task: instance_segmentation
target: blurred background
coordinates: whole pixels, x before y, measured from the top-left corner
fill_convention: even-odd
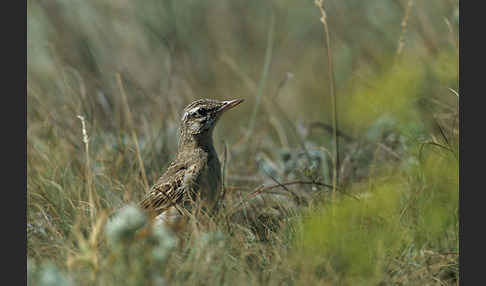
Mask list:
[[[174,152],[176,129],[182,108],[194,99],[205,97],[221,99],[244,98],[246,103],[225,116],[216,132],[216,143],[221,151],[221,139],[233,144],[249,127],[254,139],[263,139],[248,146],[253,155],[263,148],[302,146],[299,137],[318,137],[316,143],[332,149],[329,128],[332,123],[332,114],[327,49],[319,11],[312,1],[229,1],[224,3],[192,1],[90,1],[81,3],[64,1],[28,1],[28,135],[36,135],[43,130],[35,127],[43,123],[70,133],[62,136],[79,148],[79,122],[75,115],[82,115],[88,120],[90,129],[100,128],[103,136],[93,135],[93,139],[119,134],[127,128],[121,89],[125,90],[129,108],[141,143],[161,140],[160,132],[166,131],[170,138],[167,143],[168,151]],[[398,120],[398,125],[416,137],[429,131],[431,127],[430,111],[440,103],[453,104],[458,100],[449,89],[458,90],[458,1],[375,1],[328,1],[325,5],[329,29],[336,89],[339,130],[351,136],[361,137],[373,123]],[[246,156],[242,166],[254,165],[254,156]],[[121,76],[122,88],[117,80],[117,74]],[[288,132],[301,132],[298,137]]]
[[[214,136],[216,147],[225,166],[225,183],[235,190],[248,191],[261,185],[294,180],[332,182],[335,149],[332,136],[333,108],[330,90],[330,70],[335,78],[340,158],[339,172],[340,184],[347,192],[366,197],[376,183],[385,189],[408,184],[401,196],[388,199],[399,202],[400,221],[419,200],[418,190],[430,188],[436,181],[426,180],[422,162],[428,162],[429,175],[441,181],[453,180],[454,184],[436,189],[446,197],[432,195],[423,197],[423,207],[429,209],[427,215],[418,211],[407,220],[414,230],[403,236],[419,251],[424,246],[448,250],[457,248],[458,239],[436,240],[445,232],[457,234],[458,159],[459,43],[459,0],[368,0],[324,1],[332,59],[330,63],[320,10],[313,1],[259,1],[253,0],[211,1],[173,0],[117,1],[27,0],[27,199],[28,256],[38,261],[53,260],[62,268],[67,256],[79,247],[70,233],[74,224],[87,215],[93,200],[98,212],[139,200],[151,184],[161,175],[176,152],[178,125],[183,107],[197,98],[233,99],[244,98],[245,102],[226,114],[218,124]],[[329,189],[306,185],[292,188],[308,200],[317,193],[328,194]],[[88,154],[84,142],[79,115],[85,119],[89,145]],[[333,271],[360,271],[339,262]],[[428,234],[428,225],[442,226]],[[445,165],[439,158],[454,159]],[[87,189],[94,190],[95,197],[89,197]],[[429,204],[439,207],[437,211],[430,211]],[[379,236],[368,239],[383,240]]]

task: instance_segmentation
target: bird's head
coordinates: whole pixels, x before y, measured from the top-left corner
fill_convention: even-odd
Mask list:
[[[186,106],[183,113],[181,131],[185,134],[195,136],[203,136],[207,134],[211,135],[213,129],[220,116],[226,111],[243,102],[243,99],[226,100],[222,101],[211,99],[199,99]]]

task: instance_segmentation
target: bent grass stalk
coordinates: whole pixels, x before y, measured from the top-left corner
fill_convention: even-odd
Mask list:
[[[335,83],[333,66],[332,55],[332,51],[330,45],[329,29],[328,28],[327,17],[323,5],[323,0],[316,0],[315,5],[319,8],[321,15],[320,21],[323,23],[326,41],[327,54],[328,58],[328,69],[330,85],[330,93],[332,101],[333,125],[333,134],[335,154],[334,158],[333,171],[333,183],[332,181],[333,189],[333,194],[332,200],[335,201],[335,196],[337,188],[339,181],[338,173],[340,160],[339,159],[339,145],[337,131],[338,124],[337,119],[337,100],[335,92]]]

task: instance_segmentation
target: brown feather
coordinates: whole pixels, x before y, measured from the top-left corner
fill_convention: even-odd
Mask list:
[[[181,124],[178,151],[176,158],[169,166],[166,172],[160,177],[140,203],[140,206],[157,216],[174,207],[181,211],[181,209],[191,209],[189,201],[196,201],[196,197],[208,202],[210,207],[217,200],[221,182],[221,173],[219,160],[213,145],[212,134],[213,128],[221,114],[239,103],[243,100],[223,101],[204,99],[195,101],[185,108]]]

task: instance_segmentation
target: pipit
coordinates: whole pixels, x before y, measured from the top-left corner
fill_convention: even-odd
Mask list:
[[[212,133],[217,122],[223,113],[241,103],[243,99],[221,101],[210,99],[199,99],[185,107],[181,121],[177,155],[166,171],[152,187],[140,204],[145,209],[155,216],[167,213],[182,215],[190,213],[195,201],[207,208],[213,208],[219,197],[221,185],[221,175],[220,162],[213,144]]]

